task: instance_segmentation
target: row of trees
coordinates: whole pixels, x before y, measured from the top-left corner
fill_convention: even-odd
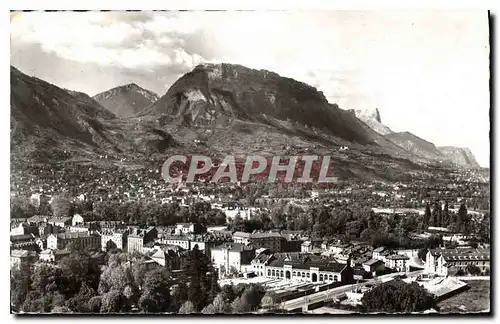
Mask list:
[[[122,221],[128,224],[134,224],[148,226],[166,226],[173,225],[180,222],[199,222],[205,225],[222,225],[226,223],[226,217],[224,213],[217,209],[212,209],[210,204],[206,202],[198,202],[193,204],[188,207],[181,206],[177,203],[171,203],[163,204],[156,202],[134,201],[122,202],[111,200],[112,201],[94,202],[89,200],[81,202],[79,201],[74,202],[66,195],[55,195],[50,205],[42,203],[39,207],[33,206],[27,197],[16,197],[11,200],[11,218],[31,217],[36,214],[46,215],[51,214],[57,217],[64,217],[79,213],[88,221],[99,221],[103,220],[118,221]]]

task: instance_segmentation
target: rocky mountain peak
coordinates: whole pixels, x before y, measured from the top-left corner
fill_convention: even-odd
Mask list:
[[[128,117],[136,115],[140,111],[158,100],[158,95],[153,92],[141,87],[135,83],[131,83],[125,85],[119,86],[98,94],[92,97],[98,102],[107,109],[120,117]]]

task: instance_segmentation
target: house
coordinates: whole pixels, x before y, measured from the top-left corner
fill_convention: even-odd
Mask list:
[[[261,249],[256,250],[256,255],[255,257],[250,263],[252,267],[253,272],[258,276],[265,276],[264,271],[265,273],[265,268],[269,262],[273,260],[274,258],[273,253],[266,249],[261,248]]]
[[[301,252],[304,253],[311,253],[312,251],[312,242],[310,241],[304,241],[301,245]]]
[[[283,251],[284,244],[286,240],[279,233],[271,232],[263,233],[258,232],[250,234],[250,243],[257,248],[265,248],[275,252],[279,252]]]
[[[70,251],[66,250],[59,250],[45,249],[40,253],[39,260],[43,262],[54,263],[58,262],[58,261],[67,256],[71,253]]]
[[[150,242],[154,242],[157,236],[157,231],[155,227],[150,227],[146,229],[132,228],[132,230],[127,239],[127,249],[129,254],[136,252],[141,253],[145,253],[145,245]]]
[[[104,251],[115,248],[124,251],[127,247],[127,241],[129,233],[129,229],[118,228],[113,229],[103,229],[101,232],[101,249]]]
[[[410,259],[407,255],[399,254],[393,254],[386,257],[385,266],[398,272],[408,272],[410,267],[409,261]]]
[[[341,253],[351,245],[347,243],[343,243],[340,241],[335,242],[337,243],[330,244],[328,245],[326,250],[333,255]]]
[[[385,268],[385,265],[383,261],[376,259],[370,259],[362,264],[363,268],[366,272],[371,273],[372,275],[376,272]]]
[[[180,267],[180,255],[176,252],[170,249],[165,250],[161,249],[158,249],[151,257],[151,259],[155,261],[155,262],[171,271],[172,270],[178,270]]]
[[[211,249],[211,258],[213,266],[219,273],[219,278],[229,274],[241,272],[243,266],[241,265],[250,264],[254,256],[255,250],[251,245],[246,245],[239,243],[224,243],[220,245]]]
[[[36,225],[25,222],[21,223],[12,225],[11,227],[10,236],[31,234],[32,233],[36,235],[38,234],[38,229]]]
[[[13,269],[21,270],[25,269],[35,262],[37,258],[37,254],[35,251],[14,249],[10,251],[10,268]]]
[[[31,233],[32,234],[20,235],[11,235],[10,238],[10,243],[11,249],[30,250],[36,250],[38,246],[37,245],[35,241],[35,236]]]
[[[27,219],[27,222],[31,224],[36,224],[38,225],[42,223],[46,223],[47,222],[49,218],[48,216],[40,215],[36,215]]]
[[[250,240],[251,235],[250,233],[242,232],[238,232],[238,231],[234,233],[232,237],[233,238],[233,242],[239,244],[246,244],[244,245],[250,244],[251,241]]]
[[[82,225],[84,224],[84,220],[82,216],[78,214],[74,214],[71,221],[71,225],[74,226],[78,225]]]
[[[169,245],[171,245],[178,246],[186,250],[191,250],[191,241],[190,237],[181,235],[168,235],[163,238],[162,243]]]
[[[363,267],[357,266],[353,268],[353,280],[357,281],[359,280],[363,280],[370,277],[370,273],[366,271]]]
[[[64,231],[64,229],[45,222],[38,224],[38,235],[41,236],[47,236],[50,234],[56,234]]]
[[[432,273],[442,276],[447,276],[455,273],[460,270],[464,272],[466,271],[467,266],[471,265],[476,266],[484,273],[490,271],[490,250],[479,248],[477,249],[435,249],[429,250],[426,256],[425,268],[425,272]]]
[[[206,228],[204,225],[197,223],[178,223],[180,224],[176,224],[175,230],[175,234],[178,235],[195,234],[199,234],[206,233]]]
[[[387,249],[384,247],[378,247],[372,251],[372,259],[381,260],[384,262],[385,262],[385,259],[384,261],[382,257],[381,259],[381,253],[382,253]]]
[[[58,226],[63,228],[72,224],[72,217],[55,217],[47,220],[47,223],[51,224],[54,226]]]
[[[96,234],[92,234],[77,232],[72,233],[66,233],[50,234],[47,238],[47,248],[54,250],[60,250],[69,248],[74,249],[81,249],[88,248],[101,249],[101,236]]]
[[[345,264],[349,263],[351,267],[354,267],[354,261],[352,258],[352,254],[350,250],[348,249],[340,253],[335,255],[334,258],[338,263]]]

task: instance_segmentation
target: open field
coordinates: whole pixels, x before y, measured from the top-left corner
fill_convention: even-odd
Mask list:
[[[490,281],[482,280],[472,280],[467,282],[470,288],[470,289],[443,301],[438,304],[440,308],[440,312],[461,313],[480,312],[485,311],[490,309]]]

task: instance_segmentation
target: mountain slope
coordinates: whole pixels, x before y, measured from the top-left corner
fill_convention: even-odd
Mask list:
[[[446,160],[446,157],[438,150],[434,144],[423,139],[409,132],[399,132],[385,135],[386,138],[392,141],[409,152],[413,155],[420,157],[437,161],[441,161]]]
[[[134,83],[116,87],[107,91],[98,94],[92,97],[104,107],[119,117],[128,117],[133,116],[146,107],[158,100],[158,95],[150,91],[140,87]]]
[[[138,125],[120,120],[113,114],[87,95],[83,93],[65,90],[40,79],[26,75],[11,66],[11,152],[13,157],[41,159],[63,159],[76,154],[89,156],[97,152],[104,154],[116,155],[125,153],[138,154],[149,154],[162,151],[175,144],[170,135],[148,124]]]
[[[450,146],[445,146],[436,148],[449,160],[456,165],[467,167],[476,168],[480,166],[476,160],[472,152],[469,148],[456,147]]]
[[[220,119],[231,118],[255,122],[267,123],[267,117],[296,122],[309,128],[324,131],[345,140],[361,144],[374,144],[371,132],[367,132],[361,122],[337,106],[329,104],[324,95],[315,88],[304,83],[280,76],[275,73],[263,70],[250,69],[239,65],[225,64],[204,64],[198,66],[175,82],[165,95],[152,105],[138,114],[142,116],[157,116],[176,121],[185,125],[198,126],[205,126],[217,123]]]

